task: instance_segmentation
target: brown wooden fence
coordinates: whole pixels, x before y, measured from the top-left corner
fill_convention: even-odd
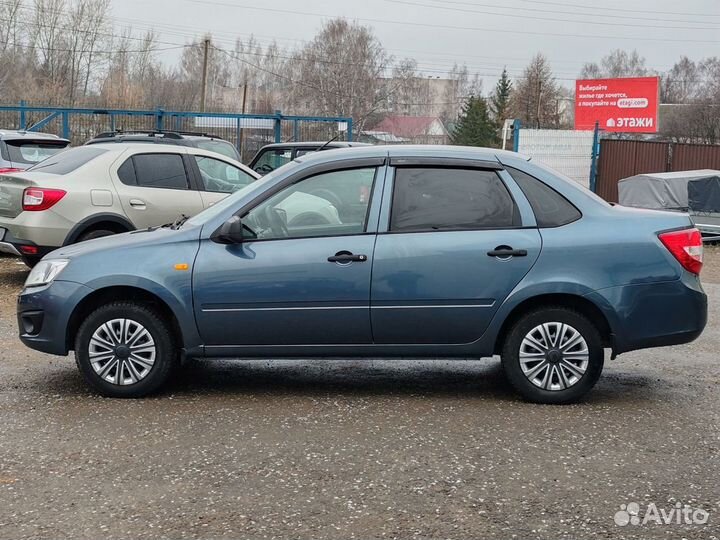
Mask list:
[[[601,139],[596,190],[599,195],[609,202],[618,202],[618,192],[617,185],[619,180],[638,174],[704,169],[720,169],[720,146],[659,142]]]

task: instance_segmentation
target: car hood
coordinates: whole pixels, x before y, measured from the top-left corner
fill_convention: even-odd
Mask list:
[[[130,248],[138,248],[165,245],[171,243],[189,241],[197,241],[202,227],[191,227],[185,226],[178,230],[174,230],[168,227],[142,229],[126,233],[109,236],[86,241],[60,248],[50,253],[46,258],[64,258],[73,259],[89,255],[93,255],[103,252],[118,252],[121,256],[124,251]]]

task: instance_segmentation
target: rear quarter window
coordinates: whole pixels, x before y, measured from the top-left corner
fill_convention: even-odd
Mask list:
[[[522,190],[529,202],[535,215],[538,227],[543,228],[550,228],[559,227],[577,221],[582,215],[580,211],[562,195],[538,179],[518,169],[507,167],[506,169]]]
[[[101,155],[105,153],[107,150],[94,147],[88,147],[84,146],[63,151],[29,168],[28,171],[39,171],[54,174],[62,175],[70,173]]]

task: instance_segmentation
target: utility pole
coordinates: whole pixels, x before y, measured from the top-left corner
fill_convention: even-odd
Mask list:
[[[200,111],[204,112],[206,108],[206,104],[208,71],[209,50],[210,46],[210,39],[206,38],[204,41],[204,55],[203,64],[202,81],[201,96]]]
[[[247,81],[243,86],[242,107],[242,111],[241,109],[242,115],[246,113],[247,89]],[[242,157],[243,147],[243,139],[244,131],[241,127],[239,130],[238,150]]]

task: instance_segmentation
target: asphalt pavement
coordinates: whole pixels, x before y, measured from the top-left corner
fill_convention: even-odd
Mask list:
[[[583,403],[569,406],[541,406],[522,402],[504,381],[498,360],[298,360],[215,362],[192,362],[163,395],[143,400],[111,400],[96,396],[85,387],[71,358],[52,357],[26,349],[17,339],[13,300],[26,274],[12,259],[0,263],[0,521],[0,538],[133,538],[287,538],[310,539],[386,538],[509,539],[660,538],[715,539],[720,536],[720,313],[720,285],[706,284],[710,300],[710,323],[699,340],[686,346],[635,352],[609,362],[596,389]],[[708,513],[704,524],[642,522],[652,504],[667,515],[679,503]]]

